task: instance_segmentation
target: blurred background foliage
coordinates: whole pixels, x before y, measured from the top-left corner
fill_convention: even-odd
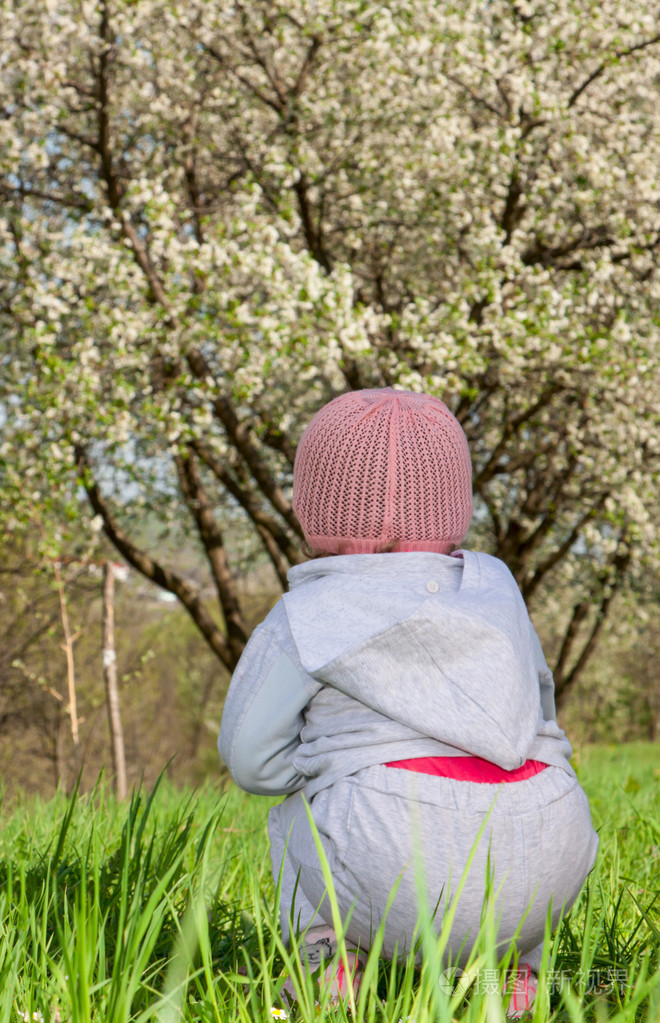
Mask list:
[[[59,787],[71,791],[80,773],[82,790],[90,790],[101,771],[111,772],[111,751],[103,682],[101,632],[103,559],[114,557],[109,544],[99,545],[91,559],[60,562],[71,629],[75,635],[74,656],[80,741],[74,746],[67,697],[67,674],[60,604],[51,560],[39,553],[39,535],[28,529],[2,541],[0,576],[0,771],[6,796],[12,801],[20,791],[48,795]],[[129,788],[143,780],[150,787],[164,768],[173,783],[197,783],[226,774],[215,747],[228,675],[178,602],[162,600],[162,592],[131,571],[116,585],[116,638],[120,707],[124,732]],[[643,611],[642,602],[629,595],[619,601],[608,632],[559,712],[560,721],[578,750],[583,744],[658,740],[660,733],[660,696],[657,683],[657,666],[660,653],[660,623]],[[267,564],[257,560],[244,565],[240,592],[252,628],[277,599],[278,589]],[[553,651],[552,593],[544,613],[534,619],[547,649]],[[177,554],[182,567],[192,576],[200,570],[194,551],[183,548]]]

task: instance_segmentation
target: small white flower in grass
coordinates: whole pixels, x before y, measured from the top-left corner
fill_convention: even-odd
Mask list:
[[[271,1014],[273,1019],[278,1020],[288,1020],[288,1015],[285,1010],[275,1007],[271,1007]]]

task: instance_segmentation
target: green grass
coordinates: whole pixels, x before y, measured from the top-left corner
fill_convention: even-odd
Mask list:
[[[299,1005],[289,1016],[304,1021],[322,1018],[374,1023],[411,1019],[419,1023],[456,1020],[490,1023],[504,1018],[499,978],[511,955],[498,962],[493,950],[492,920],[487,913],[462,988],[440,983],[442,940],[435,937],[427,921],[420,921],[421,962],[385,963],[372,948],[358,1005],[315,1007],[318,994],[296,955],[283,948],[276,923],[276,894],[270,873],[266,820],[269,801],[231,790],[223,794],[209,788],[185,795],[163,783],[152,793],[139,793],[121,807],[100,787],[89,797],[28,802],[5,814],[0,839],[0,1023],[22,1019],[64,1023],[134,1023],[188,1021],[270,1021],[282,1003],[278,992],[288,969],[299,989]],[[639,746],[586,748],[577,759],[578,772],[591,801],[593,819],[602,839],[598,861],[580,898],[549,943],[534,1021],[660,1021],[660,746]]]

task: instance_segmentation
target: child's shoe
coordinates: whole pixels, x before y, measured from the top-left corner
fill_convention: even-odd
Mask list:
[[[349,991],[349,978],[346,971],[344,962],[342,957],[336,967],[330,965],[324,973],[321,982],[321,992],[326,991],[331,995],[331,1004],[336,1005],[339,1000],[347,999]],[[346,949],[346,956],[354,997],[357,1001],[364,968],[364,961],[356,949]]]
[[[313,973],[324,961],[332,958],[336,953],[338,945],[335,932],[332,927],[320,925],[309,929],[300,945],[299,950],[301,962],[308,964]]]
[[[319,993],[326,992],[330,995],[331,1003],[336,1005],[340,999],[345,999],[348,995],[350,981],[342,958],[337,965],[332,964],[323,969],[323,964],[336,956],[338,945],[335,932],[331,927],[317,926],[309,930],[299,948],[301,962],[307,965],[310,972],[318,977]],[[347,948],[346,958],[354,995],[357,998],[364,967],[364,958],[359,954],[357,949]],[[282,987],[282,993],[290,1005],[297,997],[291,978],[287,977]]]
[[[538,977],[527,963],[521,963],[517,970],[509,972],[503,993],[511,997],[506,1012],[507,1019],[521,1019],[531,1012],[535,1001],[538,988]]]

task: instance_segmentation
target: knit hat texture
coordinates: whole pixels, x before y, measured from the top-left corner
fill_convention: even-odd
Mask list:
[[[294,468],[293,505],[309,545],[317,551],[333,554],[375,553],[384,549],[399,551],[451,552],[466,536],[472,514],[471,465],[467,441],[461,426],[443,402],[432,396],[388,388],[353,391],[335,398],[314,416],[303,434],[297,450]]]

